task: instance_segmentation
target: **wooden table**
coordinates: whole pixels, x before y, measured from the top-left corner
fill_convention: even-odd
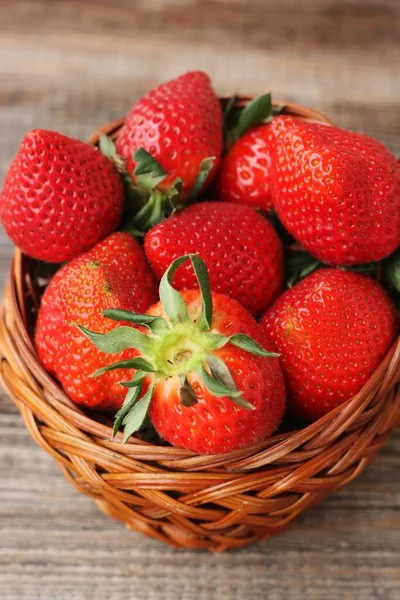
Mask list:
[[[0,181],[25,131],[35,127],[54,128],[70,135],[84,138],[98,125],[123,115],[137,96],[154,84],[192,68],[203,68],[211,74],[218,92],[259,92],[270,90],[279,98],[296,100],[320,109],[343,126],[368,131],[400,155],[400,3],[396,0],[278,0],[136,0],[40,1],[0,0]],[[76,493],[63,479],[52,460],[35,446],[25,430],[14,406],[4,396],[0,397],[0,599],[5,600],[162,600],[245,600],[267,598],[271,600],[400,600],[400,490],[399,475],[400,435],[394,436],[375,462],[362,477],[307,514],[287,534],[244,551],[215,556],[200,552],[176,552],[129,531],[99,513],[92,501]],[[3,232],[0,237],[0,277],[5,280],[12,249]]]

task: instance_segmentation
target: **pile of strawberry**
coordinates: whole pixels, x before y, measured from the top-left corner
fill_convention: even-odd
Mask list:
[[[149,92],[134,105],[114,141],[101,135],[99,148],[52,131],[34,130],[27,134],[8,172],[0,199],[0,213],[4,228],[15,244],[38,263],[57,263],[58,267],[43,295],[36,325],[35,342],[39,359],[76,404],[115,415],[114,434],[123,426],[123,439],[153,431],[164,441],[201,453],[222,453],[264,440],[278,428],[286,413],[305,422],[315,421],[359,392],[397,338],[396,292],[400,290],[400,164],[377,140],[327,125],[301,120],[285,114],[285,107],[272,107],[270,95],[259,96],[241,111],[233,99],[222,108],[206,74],[192,71]]]

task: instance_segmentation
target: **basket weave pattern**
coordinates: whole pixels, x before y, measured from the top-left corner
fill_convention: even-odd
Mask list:
[[[31,341],[41,291],[33,276],[32,261],[16,250],[0,314],[0,373],[2,385],[21,413],[26,426],[34,440],[55,459],[66,478],[81,492],[92,497],[105,513],[125,523],[128,527],[177,547],[204,548],[216,551],[242,547],[283,530],[302,512],[359,475],[368,464],[400,421],[400,338],[358,395],[320,420],[301,430],[282,433],[252,447],[217,456],[200,456],[178,448],[154,445],[135,438],[122,446],[120,434],[112,441],[110,424],[104,419],[93,419],[74,405],[39,363]],[[300,117],[330,123],[323,115],[293,104],[287,104],[290,113]],[[119,121],[98,130],[114,136],[123,121]],[[98,132],[89,141],[97,143]],[[244,104],[249,99],[242,97],[238,102]]]

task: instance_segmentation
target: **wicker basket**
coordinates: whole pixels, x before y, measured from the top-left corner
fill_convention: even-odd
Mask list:
[[[218,551],[241,547],[284,530],[298,515],[359,475],[368,464],[400,421],[400,344],[399,339],[359,394],[320,420],[301,430],[281,433],[253,447],[217,456],[200,456],[175,447],[156,446],[134,438],[125,445],[121,445],[121,434],[112,442],[110,426],[102,419],[96,420],[73,404],[39,363],[31,340],[40,293],[33,275],[33,261],[16,250],[1,310],[0,348],[2,385],[20,411],[27,428],[36,442],[55,459],[66,478],[81,492],[92,497],[105,513],[125,523],[128,527],[177,547],[202,548]],[[287,111],[302,118],[329,122],[323,115],[295,104],[287,104]],[[99,130],[113,136],[124,121],[118,121]],[[238,102],[244,104],[250,99],[242,97]],[[89,141],[97,143],[97,132]]]

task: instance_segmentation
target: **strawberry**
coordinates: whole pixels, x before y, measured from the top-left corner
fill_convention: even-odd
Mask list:
[[[279,116],[270,124],[268,140],[273,163],[271,174],[271,191],[275,208],[284,226],[312,255],[323,262],[335,265],[351,265],[380,260],[393,252],[400,243],[400,165],[394,156],[378,142],[364,135],[321,124],[307,123],[288,116]]]
[[[61,313],[58,306],[58,288],[56,274],[50,284],[48,285],[42,298],[36,324],[35,341],[37,351],[42,364],[48,372],[55,373],[58,360],[58,342],[63,322]]]
[[[254,315],[260,314],[275,299],[281,288],[283,272],[283,254],[282,245],[271,224],[251,207],[223,202],[206,202],[193,205],[171,216],[166,220],[153,228],[146,235],[144,246],[146,255],[156,275],[160,278],[170,263],[184,253],[197,253],[206,263],[209,272],[212,289],[236,299]],[[178,289],[196,288],[196,280],[189,262],[177,271],[174,282]]]
[[[263,440],[275,430],[284,415],[285,395],[282,373],[276,355],[263,349],[258,342],[264,343],[262,331],[252,316],[232,298],[218,294],[211,294],[205,263],[196,255],[181,257],[172,264],[163,276],[160,286],[160,302],[142,315],[119,310],[106,311],[105,316],[148,328],[147,334],[122,326],[104,335],[79,327],[100,350],[108,352],[135,348],[140,355],[127,362],[117,362],[100,369],[94,375],[100,379],[115,368],[118,372],[121,367],[138,369],[130,382],[123,382],[128,391],[124,405],[116,416],[114,432],[124,424],[124,441],[142,426],[148,411],[152,422],[159,434],[169,442],[199,453],[222,453]],[[187,290],[181,295],[170,284],[176,269],[189,258],[198,279],[199,290]]]
[[[169,189],[178,178],[182,181],[181,201],[204,188],[213,178],[218,167],[222,146],[222,113],[219,101],[211,87],[209,77],[201,71],[189,72],[150,91],[135,104],[127,116],[125,124],[121,130],[116,141],[117,152],[126,159],[126,165],[128,172],[137,174],[142,172],[141,164],[145,155],[136,153],[143,150],[156,160],[161,168],[161,177],[157,177],[149,186],[165,192]]]
[[[396,311],[392,302],[382,287],[374,280],[365,275],[331,268],[325,268],[314,273],[283,294],[260,320],[279,354],[287,385],[289,409],[296,416],[312,421],[316,420],[358,393],[375,370],[389,349],[396,335]]]
[[[262,125],[251,129],[238,139],[222,160],[216,184],[216,193],[219,200],[248,205],[264,210],[272,210],[272,205],[269,182],[269,176],[271,164],[271,157],[268,146],[267,139],[268,125]]]
[[[36,129],[26,135],[8,171],[0,198],[0,216],[8,236],[22,251],[32,257],[49,262],[60,262],[71,260],[117,228],[121,218],[124,201],[123,186],[113,164],[100,152],[88,144],[56,132]]]
[[[66,392],[74,402],[99,409],[114,410],[120,407],[125,396],[123,388],[118,384],[119,380],[131,374],[121,371],[111,372],[98,381],[91,377],[92,372],[110,361],[109,357],[90,344],[87,339],[74,325],[80,324],[106,333],[116,327],[112,320],[102,318],[102,311],[113,306],[123,309],[145,311],[157,298],[153,276],[146,262],[142,249],[136,240],[127,233],[118,232],[109,236],[90,250],[59,270],[52,279],[43,296],[37,322],[35,340],[38,356],[45,368],[56,375]],[[134,351],[125,351],[118,354],[120,359],[132,358]]]

